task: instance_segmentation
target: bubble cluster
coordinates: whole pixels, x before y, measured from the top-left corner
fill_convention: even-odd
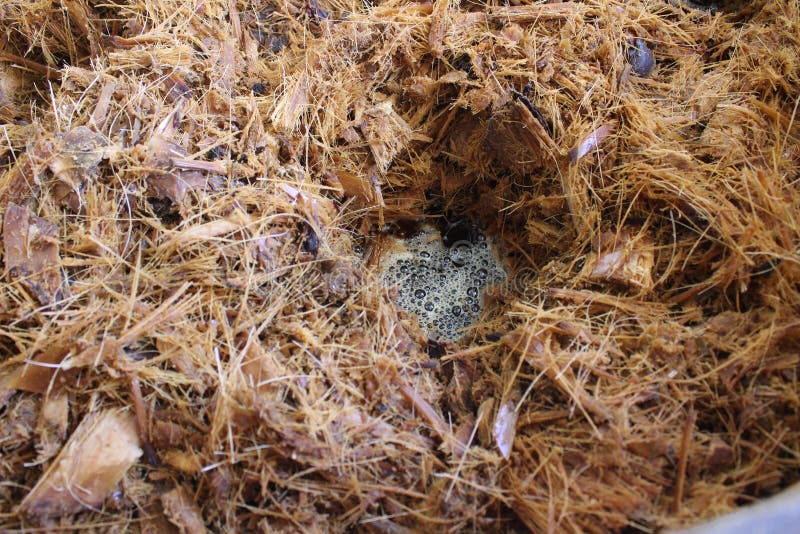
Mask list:
[[[503,281],[506,276],[504,268],[495,255],[491,241],[478,232],[473,239],[459,241],[448,247],[444,245],[439,231],[429,226],[424,226],[421,233],[408,239],[389,238],[394,240],[381,262],[381,277],[385,285],[398,287],[399,293],[397,304],[418,317],[421,326],[431,340],[455,341],[463,334],[462,330],[469,326],[479,317],[484,305],[483,290],[488,286]]]

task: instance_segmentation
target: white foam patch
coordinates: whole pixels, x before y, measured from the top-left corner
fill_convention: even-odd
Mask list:
[[[487,286],[504,281],[506,274],[503,264],[497,259],[492,241],[479,234],[474,241],[461,241],[448,248],[443,244],[440,232],[431,226],[425,226],[422,233],[406,240],[394,238],[381,262],[381,277],[385,285],[398,287],[399,293],[397,305],[418,316],[420,325],[431,340],[443,341],[455,341],[463,335],[463,329],[471,325],[480,315],[484,306],[484,291]]]

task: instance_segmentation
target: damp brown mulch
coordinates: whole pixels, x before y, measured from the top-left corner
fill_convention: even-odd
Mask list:
[[[800,6],[797,0],[705,3],[661,0],[484,3],[321,0],[131,0],[116,2],[6,0],[0,7],[0,206],[3,262],[0,322],[0,528],[160,531],[373,531],[648,532],[690,524],[773,494],[800,479],[800,293]],[[407,219],[449,220],[460,217],[479,222],[503,252],[510,276],[490,292],[482,319],[457,343],[430,343],[375,273],[383,229]]]

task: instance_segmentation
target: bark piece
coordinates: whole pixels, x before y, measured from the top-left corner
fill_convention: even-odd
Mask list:
[[[510,459],[514,439],[516,432],[516,426],[518,415],[513,403],[509,401],[501,405],[496,416],[494,424],[493,435],[496,444],[501,454],[506,460]]]
[[[178,487],[161,496],[161,499],[165,514],[170,521],[178,527],[179,531],[183,534],[200,534],[206,532],[201,512],[191,496],[183,487]]]
[[[22,283],[34,294],[41,304],[48,305],[61,298],[62,288],[62,280],[60,270],[58,227],[46,220],[33,215],[29,209],[12,203],[8,206],[3,222],[4,256],[6,269],[12,279],[21,279]]]
[[[608,281],[649,292],[653,287],[652,270],[654,263],[654,254],[652,246],[647,238],[634,235],[630,229],[624,229],[617,234],[609,232],[602,234],[598,240],[597,252],[592,261],[586,263],[591,269],[587,277],[594,281]]]
[[[58,516],[75,514],[85,508],[99,507],[142,453],[134,418],[131,414],[114,410],[91,414],[85,417],[56,459],[21,503],[20,510],[30,515],[45,516]]]

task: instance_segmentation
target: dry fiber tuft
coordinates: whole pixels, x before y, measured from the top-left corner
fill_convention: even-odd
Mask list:
[[[0,285],[0,528],[219,531],[466,531],[601,532],[683,526],[776,493],[800,479],[800,289],[800,3],[796,0],[722,1],[716,6],[682,0],[481,3],[320,0],[134,0],[123,2],[5,0],[0,12],[0,189],[3,270]],[[482,319],[459,343],[432,344],[376,276],[383,229],[424,217],[446,223],[460,216],[478,222],[503,249],[510,277],[490,292]],[[119,458],[95,453],[111,446]]]

